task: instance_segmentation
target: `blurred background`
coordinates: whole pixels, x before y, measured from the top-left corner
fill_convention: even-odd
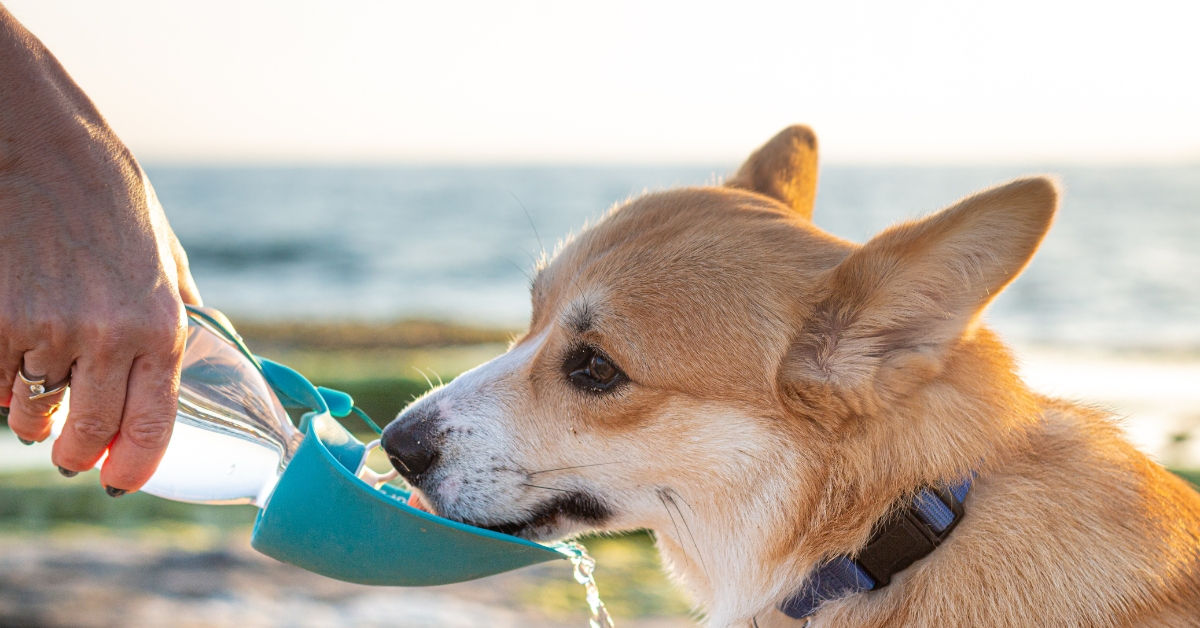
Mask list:
[[[1140,447],[1186,477],[1200,467],[1200,100],[1200,5],[1190,2],[1009,2],[994,6],[957,3],[621,3],[205,2],[5,0],[4,4],[56,54],[144,165],[190,258],[206,303],[228,313],[255,351],[295,367],[318,383],[347,390],[382,424],[431,385],[499,354],[529,316],[526,273],[544,249],[622,200],[647,190],[719,182],[752,150],[789,123],[808,123],[820,137],[823,165],[814,221],[834,234],[860,242],[895,221],[935,211],[962,195],[1025,173],[1055,173],[1066,190],[1059,219],[1030,268],[992,305],[987,318],[1016,347],[1026,379],[1039,390],[1111,409]],[[140,495],[108,500],[92,474],[67,481],[49,469],[47,446],[24,447],[0,428],[0,626],[585,626],[587,604],[565,565],[541,566],[464,585],[417,590],[357,587],[313,576],[258,556],[246,545],[253,508],[187,506]],[[621,626],[690,626],[689,603],[660,574],[649,534],[586,540],[599,562],[598,584]]]

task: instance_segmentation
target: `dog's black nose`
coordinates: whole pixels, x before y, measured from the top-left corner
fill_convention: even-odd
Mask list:
[[[436,460],[438,453],[434,442],[434,430],[437,418],[437,411],[417,407],[405,412],[386,427],[382,435],[382,446],[395,469],[411,483],[416,483],[418,476],[430,468]]]

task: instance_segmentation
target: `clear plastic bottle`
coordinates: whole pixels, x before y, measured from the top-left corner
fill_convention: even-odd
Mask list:
[[[304,436],[295,428],[279,400],[255,365],[234,345],[201,322],[189,316],[188,336],[182,367],[177,417],[170,444],[155,474],[142,490],[172,500],[208,503],[251,503],[262,506]]]
[[[141,491],[171,500],[213,504],[253,504],[263,506],[291,457],[303,439],[303,434],[294,426],[275,393],[255,364],[217,328],[194,316],[188,316],[188,333],[182,368],[177,416],[170,442],[163,458],[152,478],[142,487]],[[68,399],[54,418],[53,437],[60,433],[70,404]],[[212,310],[205,310],[208,315],[224,322],[224,317]]]

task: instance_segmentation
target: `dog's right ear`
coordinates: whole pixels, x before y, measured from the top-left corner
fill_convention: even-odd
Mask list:
[[[1057,188],[1049,178],[1024,178],[974,195],[921,220],[898,225],[880,233],[828,272],[820,299],[786,356],[780,374],[785,386],[811,400],[838,398],[854,413],[870,412],[877,401],[897,398],[940,373],[949,348],[970,335],[982,310],[1028,263],[1048,229],[1057,208]]]
[[[759,193],[780,201],[811,221],[817,186],[818,153],[816,136],[808,126],[794,125],[783,130],[751,155],[732,178],[725,182],[725,186]]]

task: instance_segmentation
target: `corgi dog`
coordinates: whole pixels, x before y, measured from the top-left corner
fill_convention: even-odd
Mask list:
[[[443,517],[538,541],[595,531],[652,530],[666,568],[689,593],[709,626],[889,627],[894,626],[1200,626],[1200,494],[1130,445],[1109,414],[1034,393],[1020,380],[1010,350],[980,319],[987,304],[1021,273],[1050,227],[1059,201],[1056,183],[1045,177],[1023,178],[971,195],[930,216],[891,227],[860,245],[818,230],[810,220],[817,187],[817,142],[810,128],[793,125],[760,147],[724,185],[650,192],[613,208],[604,218],[559,246],[536,270],[529,329],[506,353],[429,392],[406,408],[383,432],[384,448],[422,507]]]

